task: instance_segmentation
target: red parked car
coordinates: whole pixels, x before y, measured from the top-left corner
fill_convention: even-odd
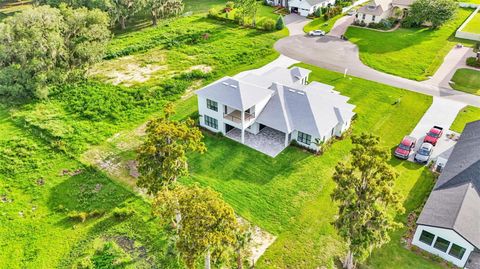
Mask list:
[[[442,136],[443,132],[443,128],[438,126],[434,126],[434,127],[430,129],[430,130],[427,134],[424,140],[424,142],[432,144],[434,147],[441,136]]]
[[[414,148],[416,143],[416,139],[413,137],[409,136],[405,136],[399,145],[396,149],[394,153],[394,157],[395,156],[402,159],[408,159],[411,152]]]

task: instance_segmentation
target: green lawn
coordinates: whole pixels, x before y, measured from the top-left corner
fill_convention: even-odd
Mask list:
[[[377,70],[414,80],[424,80],[434,74],[443,61],[445,56],[458,41],[452,36],[458,28],[472,12],[472,9],[459,9],[457,14],[454,19],[447,23],[437,30],[430,30],[425,28],[417,29],[407,29],[401,28],[393,32],[380,32],[362,28],[350,27],[347,31],[346,36],[353,42],[359,46],[360,52],[360,57],[363,63]]]
[[[452,79],[453,83],[451,85],[454,89],[477,95],[480,95],[480,71],[469,69],[458,69],[455,73]]]
[[[228,139],[217,136],[206,135],[205,141],[208,149],[207,154],[190,156],[191,177],[182,181],[187,183],[198,182],[212,187],[223,194],[224,198],[235,207],[237,213],[279,237],[267,251],[257,264],[256,268],[312,268],[324,265],[331,269],[338,256],[343,255],[344,247],[331,225],[336,209],[330,198],[330,194],[334,186],[331,176],[337,162],[345,158],[351,148],[349,139],[338,141],[323,155],[318,157],[295,148],[290,147],[273,159]],[[403,136],[411,131],[431,103],[430,97],[356,78],[345,78],[340,74],[303,64],[300,66],[314,70],[310,77],[310,81],[319,81],[333,85],[343,94],[351,97],[351,102],[357,106],[358,118],[353,125],[353,133],[372,132],[381,136],[383,145],[389,149],[394,147]],[[399,173],[396,188],[404,196],[404,205],[408,212],[418,207],[434,185],[432,176],[425,168],[409,162],[402,162],[392,158],[391,163]],[[393,241],[385,247],[376,251],[366,265],[373,268],[440,268],[434,264],[402,248],[399,237],[404,233],[403,229],[392,234]],[[398,216],[403,222],[406,216]]]
[[[475,34],[480,34],[480,13],[477,13],[472,19],[465,27],[462,31],[466,32],[477,33]]]
[[[16,110],[14,114],[19,122],[38,132],[51,143],[60,146],[76,156],[91,146],[98,144],[119,131],[134,127],[146,121],[150,115],[161,110],[165,102],[177,100],[183,94],[192,94],[194,89],[228,74],[232,75],[244,70],[259,67],[278,57],[278,53],[273,48],[273,44],[280,38],[287,35],[287,30],[268,33],[252,29],[241,28],[231,23],[222,22],[197,15],[164,22],[156,28],[151,28],[115,37],[108,46],[108,55],[115,58],[98,63],[90,72],[92,80],[100,81],[106,84],[98,83],[91,87],[81,86],[65,89],[52,96],[48,102],[37,102],[26,105]],[[115,81],[126,86],[115,87],[107,84]],[[132,77],[140,77],[142,80],[131,80]],[[125,80],[116,81],[120,77]],[[143,68],[149,69],[142,73]]]
[[[131,191],[106,177],[103,173],[88,167],[50,148],[37,139],[13,124],[6,109],[0,106],[0,197],[4,202],[0,202],[0,268],[75,268],[81,263],[90,263],[96,249],[101,249],[107,241],[119,246],[118,257],[124,261],[118,265],[124,268],[179,268],[176,258],[166,256],[166,244],[165,235],[158,226],[158,220],[150,217],[150,206]],[[84,223],[69,219],[68,215],[74,211],[92,212],[94,209],[102,212],[104,216],[88,218]],[[112,211],[117,207],[135,210],[134,215],[123,220],[113,217]],[[62,174],[66,168],[71,172],[81,168],[81,173],[77,175]]]
[[[317,18],[311,21],[311,22],[304,26],[303,30],[306,34],[307,33],[313,30],[322,30],[328,33],[331,29],[337,20],[344,16],[345,15],[341,14],[334,17],[329,20],[325,21],[323,17]]]
[[[466,124],[473,121],[480,120],[480,108],[471,106],[467,106],[461,110],[457,116],[450,129],[456,132],[461,133],[463,130]]]
[[[227,1],[225,0],[183,0],[185,6],[184,11],[184,12],[203,13],[207,13],[210,8],[215,7],[220,7],[225,6],[225,5]]]

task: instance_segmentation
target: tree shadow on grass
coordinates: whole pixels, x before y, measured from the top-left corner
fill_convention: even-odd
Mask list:
[[[129,198],[135,196],[130,191],[109,179],[105,174],[92,167],[83,167],[79,174],[70,176],[62,182],[51,189],[49,198],[47,204],[52,211],[57,211],[60,209],[64,211],[80,211],[89,212],[95,210],[105,213],[107,213],[120,204]]]

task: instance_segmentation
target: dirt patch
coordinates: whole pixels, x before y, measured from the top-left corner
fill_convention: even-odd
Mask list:
[[[152,74],[158,71],[166,69],[166,66],[159,66],[148,64],[144,66],[141,66],[137,64],[127,64],[124,68],[124,70],[113,70],[104,74],[108,79],[109,77],[109,82],[115,85],[122,84],[126,86],[130,86],[134,83],[140,83],[145,82],[150,79],[151,75]]]
[[[106,82],[116,85],[121,84],[125,86],[130,86],[136,83],[142,83],[148,81],[154,73],[168,69],[168,65],[164,65],[164,60],[163,56],[155,57],[151,59],[138,59],[132,56],[127,56],[104,62],[97,65],[87,73],[90,76],[96,77]]]
[[[193,66],[188,69],[189,72],[196,70],[198,70],[206,74],[207,73],[211,72],[214,69],[210,66],[204,65],[195,65],[197,66]]]
[[[251,266],[255,266],[254,265],[267,249],[276,239],[276,237],[264,230],[257,226],[251,226],[251,223],[241,217],[237,216],[238,223],[245,224],[250,226],[251,236],[251,240],[248,247],[248,253],[250,253],[248,260]]]

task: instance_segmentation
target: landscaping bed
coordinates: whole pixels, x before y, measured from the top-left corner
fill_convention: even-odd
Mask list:
[[[453,83],[450,84],[453,89],[461,91],[466,92],[471,94],[480,95],[480,70],[464,69],[458,69],[451,80]]]
[[[360,54],[360,58],[364,64],[383,72],[415,80],[424,80],[433,75],[443,62],[445,56],[458,41],[451,36],[473,11],[472,9],[468,9],[460,8],[453,19],[436,30],[432,30],[425,28],[401,28],[391,32],[380,32],[354,27],[350,27],[347,31],[346,35],[350,41],[359,46]]]
[[[307,33],[314,30],[322,30],[326,32],[324,33],[327,33],[332,29],[334,25],[337,20],[343,17],[343,16],[344,15],[340,14],[330,19],[325,20],[325,18],[321,17],[322,18],[317,18],[313,20],[306,25],[304,26],[303,30],[306,34]]]

